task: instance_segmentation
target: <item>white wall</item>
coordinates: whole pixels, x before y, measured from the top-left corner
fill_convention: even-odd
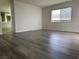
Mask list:
[[[78,4],[79,6],[79,1],[75,0],[74,1],[60,4],[48,7],[44,8],[43,9],[43,29],[54,30],[66,31],[79,32],[79,8]],[[72,6],[72,20],[68,22],[64,22],[54,23],[51,22],[51,18],[49,17],[51,17],[50,13],[51,15],[51,10],[59,8],[68,7],[68,6]]]
[[[15,9],[14,7],[15,11],[15,24],[16,32],[21,32],[26,31],[37,30],[42,28],[42,9],[39,7],[29,4],[22,2],[18,1],[14,1],[14,5]]]

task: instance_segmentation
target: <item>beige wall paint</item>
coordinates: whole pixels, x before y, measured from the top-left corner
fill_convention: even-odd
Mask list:
[[[3,5],[5,6],[0,6],[0,12],[11,12],[11,11],[10,7],[11,9],[10,5]]]
[[[0,17],[0,36],[2,33],[2,23],[1,14]]]
[[[42,28],[42,9],[40,7],[34,6],[33,5],[22,2],[18,1],[14,1],[14,5],[15,9],[14,7],[15,11],[14,9],[15,13],[15,29],[16,27],[15,31],[18,32],[28,31],[33,30],[37,30]]]
[[[10,4],[10,0],[1,0],[0,3],[0,12],[11,12],[11,10],[10,7],[11,9]]]
[[[73,0],[75,1],[69,2],[68,2],[56,5],[44,8],[43,9],[43,29],[55,30],[66,31],[79,32],[79,1]],[[51,18],[50,20],[51,14],[50,16],[51,10],[53,10],[58,8],[69,7],[67,6],[72,6],[72,20],[68,22],[55,23],[51,22]]]

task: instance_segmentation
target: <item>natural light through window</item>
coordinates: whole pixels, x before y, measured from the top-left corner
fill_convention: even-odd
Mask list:
[[[71,20],[71,12],[72,8],[71,7],[67,7],[69,8],[66,8],[54,10],[51,11],[51,20],[52,22],[56,22],[67,21]]]

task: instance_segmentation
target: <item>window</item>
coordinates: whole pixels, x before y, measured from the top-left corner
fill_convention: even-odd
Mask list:
[[[71,12],[72,8],[71,7],[67,7],[69,8],[66,8],[54,10],[51,11],[51,22],[57,22],[66,21],[70,21],[71,19]]]

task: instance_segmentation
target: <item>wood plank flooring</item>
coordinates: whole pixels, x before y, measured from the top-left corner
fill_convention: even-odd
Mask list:
[[[0,59],[79,59],[79,34],[74,33],[60,32],[51,31],[45,30],[40,30],[38,31],[33,31],[25,32],[14,34],[9,34],[0,36]]]

